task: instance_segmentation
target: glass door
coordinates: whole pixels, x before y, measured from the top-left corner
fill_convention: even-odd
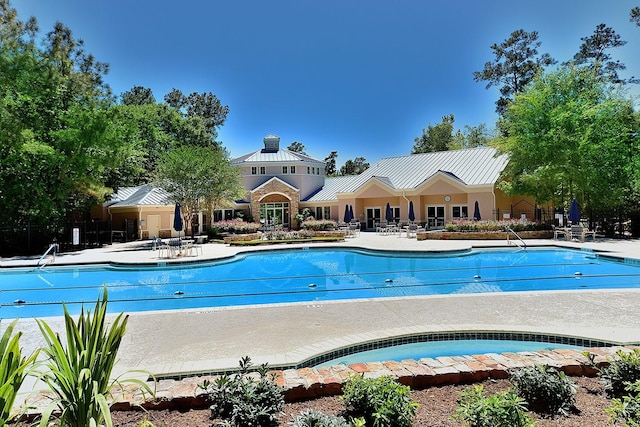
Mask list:
[[[376,227],[376,223],[379,223],[381,218],[381,208],[366,208],[366,228],[370,230],[373,229],[374,231]]]
[[[427,226],[429,229],[438,228],[443,228],[445,225],[445,205],[431,205],[427,207]]]

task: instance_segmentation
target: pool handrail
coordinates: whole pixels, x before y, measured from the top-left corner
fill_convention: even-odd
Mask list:
[[[58,244],[54,243],[49,246],[49,247],[42,256],[41,256],[36,265],[36,269],[41,269],[42,267],[43,269],[46,264],[40,265],[40,264],[43,260],[49,253],[50,252],[52,252],[52,258],[51,263],[55,262],[55,257]]]
[[[510,241],[511,243],[509,236],[511,235],[508,233],[513,233],[523,245],[522,248],[525,249],[527,248],[526,242],[511,228],[509,227],[508,226],[506,230],[507,232],[507,243],[510,244]],[[515,242],[514,245],[518,246]]]

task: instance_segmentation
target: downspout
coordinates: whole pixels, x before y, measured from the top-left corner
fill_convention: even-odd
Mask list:
[[[402,196],[407,202],[407,212],[409,211],[409,207],[410,201],[405,195],[405,190],[402,190]]]
[[[497,217],[496,201],[495,188],[495,184],[492,184],[491,189],[492,189],[493,203],[494,220],[496,221],[500,220]]]
[[[140,205],[138,208],[139,216],[138,220],[139,230],[139,240],[142,240],[142,209]]]

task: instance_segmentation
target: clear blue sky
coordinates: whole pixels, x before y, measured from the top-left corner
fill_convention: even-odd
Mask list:
[[[112,66],[106,80],[117,95],[137,85],[151,88],[159,101],[174,87],[186,93],[212,92],[231,108],[225,125],[220,129],[219,138],[234,158],[262,147],[262,138],[271,132],[279,135],[284,148],[294,141],[302,142],[311,156],[324,160],[330,151],[338,151],[337,166],[360,155],[373,163],[384,157],[410,154],[415,139],[427,125],[440,123],[443,115],[454,113],[456,129],[483,123],[493,129],[498,90],[473,81],[472,73],[494,58],[489,45],[505,41],[514,30],[539,31],[540,49],[561,62],[571,59],[581,43],[580,38],[590,36],[600,22],[612,27],[628,44],[610,52],[628,67],[622,77],[640,76],[640,29],[629,22],[629,12],[640,0],[539,0],[535,1],[507,0],[392,1],[372,0],[239,0],[223,1],[201,0],[121,0],[99,1],[75,0],[11,0],[22,20],[35,15],[43,34],[51,30],[56,20],[70,27],[75,37],[85,40],[87,51]],[[637,85],[629,90],[631,96],[640,94]]]

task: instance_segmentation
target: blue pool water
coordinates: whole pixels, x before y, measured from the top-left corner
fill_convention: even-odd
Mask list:
[[[340,364],[348,364],[382,361],[400,361],[408,359],[434,358],[442,356],[456,356],[493,353],[532,351],[559,349],[582,349],[582,347],[572,345],[526,341],[496,340],[456,340],[452,341],[437,341],[416,343],[393,346],[360,352],[336,358],[316,366],[322,367]]]
[[[109,290],[111,312],[159,310],[350,299],[469,293],[620,288],[636,288],[640,286],[640,266],[636,263],[619,262],[587,252],[558,249],[488,250],[438,254],[426,253],[387,252],[347,249],[317,249],[313,248],[254,252],[242,254],[229,259],[206,263],[133,267],[117,265],[47,267],[43,269],[10,269],[0,272],[0,318],[39,317],[62,314],[61,302],[66,303],[71,313],[78,313],[82,303],[93,304],[106,284]]]

